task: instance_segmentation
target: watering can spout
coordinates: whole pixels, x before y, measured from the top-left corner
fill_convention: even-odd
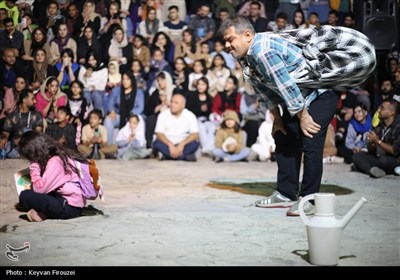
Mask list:
[[[350,221],[354,216],[360,209],[367,200],[363,197],[349,210],[349,212],[341,219],[340,223],[340,227],[345,228]]]

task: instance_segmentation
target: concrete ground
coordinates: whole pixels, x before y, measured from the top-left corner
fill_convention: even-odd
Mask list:
[[[206,187],[208,180],[216,177],[239,178],[275,178],[277,168],[275,163],[214,163],[208,158],[201,158],[195,163],[148,160],[126,162],[106,160],[98,162],[106,192],[106,204],[99,201],[89,202],[105,212],[104,216],[82,217],[70,220],[47,220],[41,223],[30,223],[19,217],[25,213],[17,212],[13,205],[18,201],[12,173],[28,166],[26,161],[18,160],[0,161],[0,262],[1,266],[92,266],[96,265],[119,266],[152,265],[205,266],[223,265],[236,266],[308,266],[306,230],[301,218],[286,218],[286,209],[264,209],[254,207],[254,201],[262,197]],[[363,195],[368,201],[344,231],[341,244],[339,266],[400,266],[400,177],[390,176],[379,179],[372,179],[363,174],[350,172],[348,165],[326,165],[322,182],[335,184],[352,189],[353,194],[337,196],[337,215],[342,217]],[[5,257],[7,244],[16,247],[22,247],[27,240],[30,244],[30,251],[18,253],[19,261],[11,261]]]

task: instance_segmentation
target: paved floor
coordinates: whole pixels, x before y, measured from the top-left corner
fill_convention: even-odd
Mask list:
[[[305,227],[300,218],[290,218],[285,216],[286,209],[263,209],[254,207],[254,201],[262,197],[206,187],[208,180],[217,177],[240,178],[259,178],[266,177],[274,180],[277,170],[275,163],[215,163],[206,157],[194,163],[148,160],[127,162],[106,160],[98,163],[106,190],[106,203],[96,201],[91,203],[104,211],[105,216],[83,217],[71,220],[47,220],[41,223],[30,223],[19,217],[24,214],[14,209],[17,197],[12,174],[28,165],[22,160],[0,161],[0,262],[1,266],[84,265],[130,265],[190,265],[211,266],[216,265],[299,266],[310,265],[306,254],[308,248]],[[324,171],[323,182],[341,185],[354,190],[352,194],[337,197],[337,215],[342,217],[362,195],[369,200],[345,229],[341,244],[339,266],[400,265],[400,177],[390,176],[379,179],[372,179],[365,175],[348,171],[349,165],[327,165]],[[21,247],[27,240],[30,244],[30,251],[18,253],[19,261],[11,261],[5,257],[6,245]]]

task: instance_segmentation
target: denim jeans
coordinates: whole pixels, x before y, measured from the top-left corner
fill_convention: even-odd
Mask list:
[[[169,149],[167,145],[159,140],[155,140],[153,143],[153,148],[155,152],[161,152],[166,159],[174,159],[171,157]],[[185,160],[187,155],[194,154],[197,150],[199,146],[199,142],[197,141],[193,141],[184,146],[183,154],[179,157],[175,159],[178,160]]]
[[[93,105],[94,109],[98,109],[102,111],[104,114],[104,110],[105,111],[103,107],[104,103],[104,97],[105,91],[99,90],[89,91],[91,90],[84,90],[84,96],[87,102],[88,106],[93,103]]]
[[[249,156],[250,152],[250,150],[248,147],[244,147],[239,153],[231,154],[227,153],[221,149],[214,149],[213,152],[213,156],[221,158],[226,159],[230,162],[240,161],[241,160],[245,159]]]

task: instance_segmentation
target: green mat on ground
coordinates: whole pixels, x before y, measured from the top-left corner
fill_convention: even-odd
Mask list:
[[[206,184],[210,187],[226,190],[236,191],[241,193],[254,195],[267,196],[271,195],[276,189],[276,182],[272,181],[272,178],[250,179],[221,178],[210,179],[210,183]],[[321,184],[320,192],[333,193],[337,195],[346,195],[352,193],[353,191],[347,188],[340,186],[332,184]]]

